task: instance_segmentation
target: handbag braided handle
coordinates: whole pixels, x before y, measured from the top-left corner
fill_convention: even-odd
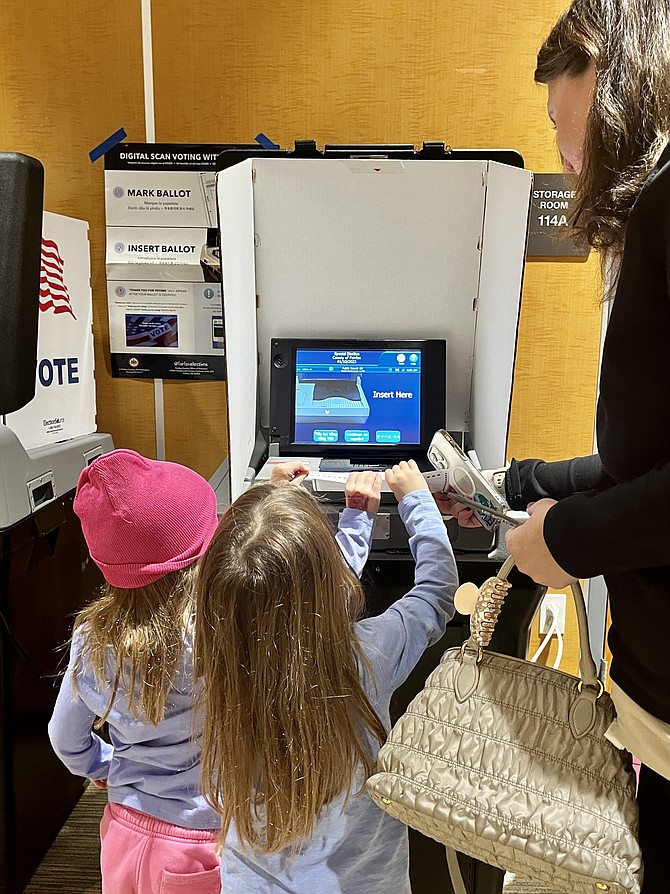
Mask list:
[[[510,573],[515,563],[510,555],[505,561],[497,575],[485,582],[480,589],[480,596],[473,612],[473,628],[482,627],[481,632],[475,628],[464,648],[483,649],[490,641],[500,609],[510,585],[508,579]],[[576,609],[580,645],[579,674],[584,686],[599,688],[600,683],[591,653],[587,613],[581,585],[578,581],[570,585]]]

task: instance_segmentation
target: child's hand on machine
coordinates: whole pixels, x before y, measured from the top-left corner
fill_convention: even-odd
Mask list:
[[[422,473],[414,460],[410,460],[401,462],[385,472],[385,478],[388,485],[394,494],[399,503],[404,496],[410,493],[419,490],[429,490],[428,484]]]
[[[352,472],[348,477],[345,484],[345,498],[347,508],[367,511],[374,515],[379,510],[381,486],[382,479],[380,473],[372,471],[364,471],[362,472]]]
[[[279,463],[273,467],[269,483],[282,485],[287,483],[299,485],[304,481],[310,470],[302,461],[296,460]]]

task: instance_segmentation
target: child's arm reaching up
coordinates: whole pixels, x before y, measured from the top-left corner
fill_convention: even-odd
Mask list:
[[[270,478],[270,483],[282,485],[290,483],[293,484],[301,484],[305,479],[309,472],[309,467],[299,460],[278,463],[273,467]]]
[[[414,588],[378,617],[357,622],[356,631],[372,664],[378,686],[392,692],[406,679],[427,646],[437,641],[443,633],[447,622],[454,614],[453,597],[458,584],[458,578],[455,561],[444,523],[426,482],[414,461],[400,463],[386,472],[386,480],[399,502],[399,513],[409,535],[409,545],[416,564]]]
[[[357,577],[361,575],[369,554],[372,532],[379,507],[381,487],[381,475],[375,471],[353,472],[348,476],[345,486],[346,507],[340,515],[336,539],[345,560]]]
[[[381,474],[370,471],[352,473],[348,476],[345,487],[346,508],[340,514],[336,540],[346,562],[356,576],[360,577],[368,557],[372,532],[376,514],[379,508],[381,485]],[[277,464],[272,471],[270,481],[274,484],[302,484],[310,470],[300,459]]]

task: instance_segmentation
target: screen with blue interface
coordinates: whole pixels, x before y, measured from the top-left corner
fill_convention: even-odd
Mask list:
[[[421,350],[350,349],[343,346],[326,349],[298,349],[296,353],[295,376],[294,438],[295,444],[370,446],[418,445],[421,440]]]

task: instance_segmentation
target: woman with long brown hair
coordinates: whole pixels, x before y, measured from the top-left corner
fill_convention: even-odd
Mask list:
[[[362,788],[390,726],[389,704],[392,693],[408,675],[428,644],[437,641],[453,611],[453,596],[457,583],[455,564],[443,521],[416,463],[403,463],[386,472],[386,479],[397,498],[416,564],[415,587],[379,617],[358,620],[365,604],[361,584],[342,563],[329,523],[313,497],[302,488],[251,487],[225,514],[203,561],[196,587],[196,665],[204,680],[203,790],[221,818],[222,879],[225,892],[304,894],[409,894],[407,828],[377,809]]]
[[[530,521],[508,534],[507,545],[519,568],[541,583],[560,588],[575,580],[604,574],[610,596],[613,697],[619,717],[607,734],[614,743],[635,753],[642,761],[639,784],[640,840],[645,867],[643,894],[664,894],[668,891],[667,832],[670,813],[670,668],[667,633],[670,622],[670,515],[663,510],[670,504],[670,359],[670,0],[575,0],[557,21],[538,53],[535,79],[548,88],[548,113],[556,128],[558,147],[566,170],[575,178],[576,197],[571,220],[575,237],[600,251],[606,276],[606,297],[613,299],[602,359],[597,420],[598,455],[552,464],[537,460],[513,461],[505,477],[505,489],[512,508],[524,508],[532,501]]]

